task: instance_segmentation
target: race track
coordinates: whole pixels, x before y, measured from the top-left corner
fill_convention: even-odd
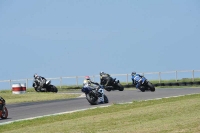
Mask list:
[[[58,113],[71,111],[89,108],[93,107],[109,105],[113,103],[118,103],[131,102],[137,100],[145,100],[159,98],[175,96],[184,95],[189,94],[200,93],[200,89],[198,88],[190,88],[186,89],[158,89],[154,92],[141,92],[137,90],[124,90],[123,92],[117,91],[106,92],[104,93],[108,96],[109,102],[108,104],[104,104],[96,105],[91,106],[85,98],[85,97],[71,99],[61,100],[42,102],[27,103],[19,104],[7,104],[7,106],[9,113],[8,119],[4,120],[0,119],[0,124],[7,123],[13,121],[29,118]],[[76,93],[80,93],[80,90],[79,92]]]

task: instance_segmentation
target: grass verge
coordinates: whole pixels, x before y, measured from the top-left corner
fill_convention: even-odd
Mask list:
[[[200,124],[199,126],[200,118],[200,112],[199,114],[200,106],[200,94],[196,94],[192,95],[170,98],[165,98],[160,100],[140,101],[134,101],[130,104],[114,104],[111,106],[106,108],[102,108],[90,109],[90,110],[55,116],[45,117],[32,120],[28,120],[19,122],[15,122],[10,124],[0,126],[0,132],[11,133],[24,133],[28,132],[35,133],[41,132],[50,133],[58,133],[62,132],[69,133],[148,133],[172,133],[179,132],[192,133],[196,133],[200,132]]]
[[[30,92],[28,91],[24,94],[12,94],[12,92],[7,90],[3,90],[5,91],[0,91],[0,96],[4,98],[6,100],[6,104],[22,103],[27,102],[33,102],[46,101],[53,100],[64,99],[75,98],[81,95],[79,94],[64,93],[60,93],[44,92]]]

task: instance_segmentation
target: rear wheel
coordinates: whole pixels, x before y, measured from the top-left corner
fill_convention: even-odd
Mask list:
[[[3,119],[7,119],[8,115],[8,111],[6,106],[4,106],[2,110],[2,113],[1,118]]]
[[[56,87],[53,85],[49,85],[49,87],[48,85],[46,89],[48,93],[49,92],[53,92],[57,93],[58,91],[57,87]]]
[[[120,83],[116,84],[118,85],[119,91],[123,91],[124,89],[124,88]]]
[[[155,90],[155,88],[152,83],[148,82],[148,86],[150,89],[150,91],[154,92]]]
[[[57,86],[56,88],[53,84],[52,88],[52,92],[53,92],[57,93],[58,91]]]

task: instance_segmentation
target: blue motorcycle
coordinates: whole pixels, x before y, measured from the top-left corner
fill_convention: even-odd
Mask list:
[[[147,91],[151,91],[154,92],[155,90],[155,88],[153,84],[144,77],[141,77],[143,78],[139,81],[141,85],[140,86],[140,90],[143,92]]]

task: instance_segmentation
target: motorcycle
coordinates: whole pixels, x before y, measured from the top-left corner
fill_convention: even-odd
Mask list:
[[[142,77],[140,89],[142,92],[149,91],[150,91],[154,92],[155,90],[155,88],[153,84],[144,77]]]
[[[58,91],[58,90],[55,86],[51,84],[51,80],[46,80],[38,81],[40,80],[35,80],[34,82],[33,80],[33,85],[32,85],[34,88],[36,92],[53,92],[57,93]]]
[[[85,92],[86,98],[91,105],[98,105],[96,104],[101,103],[102,99],[101,99],[103,95],[104,103],[108,103],[109,101],[107,97],[104,93],[104,87],[100,85],[97,86],[100,87],[97,92],[97,89],[95,87],[87,86],[87,90],[89,90],[89,92]]]
[[[121,85],[119,80],[116,80],[116,78],[112,79],[111,78],[110,84],[109,82],[108,86],[105,86],[105,90],[110,91],[112,90],[116,90],[123,91],[124,89],[125,88]],[[105,85],[106,84],[106,80],[105,79],[101,79],[101,85]]]
[[[8,110],[7,109],[5,100],[1,97],[0,98],[0,117],[3,119],[7,119],[8,115]]]

